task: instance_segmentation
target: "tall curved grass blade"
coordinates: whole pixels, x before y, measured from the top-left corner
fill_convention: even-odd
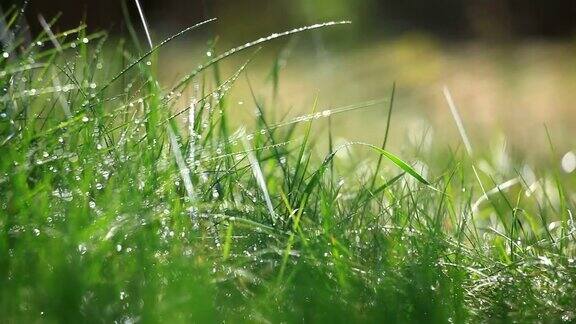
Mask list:
[[[275,33],[268,36],[260,38],[255,41],[246,43],[242,45],[229,50],[221,54],[203,65],[198,66],[196,70],[182,78],[170,91],[174,91],[188,83],[190,79],[191,79],[209,67],[228,57],[252,47],[280,38],[299,33],[306,31],[338,25],[349,24],[352,22],[348,21],[333,21],[331,22],[321,23],[308,26],[302,27],[279,33]]]
[[[191,31],[216,20],[216,18],[212,18],[201,22],[192,26],[191,26],[168,38],[163,41],[141,56],[129,65],[116,75],[98,91],[101,93],[117,80],[130,70],[135,66],[140,63],[156,51],[170,42],[179,37],[180,37],[190,31]]]

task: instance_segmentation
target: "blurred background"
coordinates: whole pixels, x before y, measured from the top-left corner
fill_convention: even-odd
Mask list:
[[[253,117],[254,109],[247,79],[253,85],[257,98],[270,102],[271,92],[270,72],[278,56],[282,67],[278,97],[272,108],[293,116],[310,111],[314,98],[317,94],[323,109],[343,106],[368,100],[388,97],[394,81],[397,85],[396,110],[392,133],[395,145],[433,139],[441,144],[459,138],[442,94],[443,85],[449,87],[462,113],[465,124],[478,145],[506,146],[509,150],[536,151],[533,147],[547,147],[544,125],[550,127],[553,138],[564,151],[570,150],[575,135],[576,109],[576,0],[526,1],[522,0],[186,0],[141,0],[156,42],[208,17],[218,17],[217,22],[167,47],[162,54],[159,72],[167,85],[206,59],[206,48],[214,39],[216,51],[221,51],[268,34],[314,23],[332,20],[352,20],[353,24],[303,34],[269,44],[252,65],[246,78],[242,78],[235,88],[233,106],[240,116]],[[84,19],[91,30],[110,30],[114,35],[127,36],[126,11],[139,32],[141,28],[133,0],[126,0],[124,9],[121,0],[31,0],[26,13],[32,29],[38,31],[37,16],[40,12],[47,18],[62,14],[54,29],[74,28]],[[377,141],[384,129],[386,106],[334,118],[338,136],[350,140]],[[245,56],[227,60],[222,66],[223,74],[230,75],[245,60]],[[23,1],[0,0],[3,8]]]
[[[456,39],[475,37],[494,39],[513,39],[533,37],[544,38],[564,38],[573,36],[576,25],[576,2],[568,0],[533,1],[511,0],[431,0],[427,1],[411,0],[241,0],[140,0],[148,15],[150,22],[163,29],[179,29],[205,17],[220,17],[219,29],[228,33],[232,30],[242,34],[263,32],[292,25],[327,20],[351,19],[355,22],[355,28],[346,32],[346,38],[367,38],[421,31],[443,38]],[[64,13],[59,25],[75,26],[84,16],[91,28],[120,29],[124,23],[121,0],[31,0],[29,14],[40,12],[49,17],[59,13]],[[2,0],[8,4],[20,4],[24,1]],[[129,7],[133,6],[133,0],[126,0]]]

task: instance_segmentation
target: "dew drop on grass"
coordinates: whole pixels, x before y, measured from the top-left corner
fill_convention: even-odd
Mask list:
[[[33,232],[35,236],[39,236],[40,234],[40,230],[38,228],[34,228],[33,231]]]
[[[538,258],[540,262],[542,265],[552,267],[553,265],[552,261],[546,256],[539,256]]]
[[[121,246],[123,245],[117,244],[116,246],[116,250],[117,252],[121,252],[123,247]]]
[[[548,230],[551,231],[555,230],[555,229],[560,227],[561,226],[561,222],[557,221],[553,222],[551,222],[548,226]]]
[[[52,192],[52,194],[53,196],[61,199],[68,202],[73,200],[73,196],[72,192],[64,189],[57,189]]]
[[[576,155],[573,151],[568,151],[563,157],[561,161],[561,165],[564,172],[569,173],[573,173],[576,169]]]
[[[89,121],[89,118],[87,116],[83,116],[85,117],[82,117],[82,122],[86,122],[85,123]]]
[[[9,57],[9,53],[7,52],[3,52],[2,57],[4,58],[8,58]]]
[[[83,44],[84,43],[85,44],[89,43],[89,39],[85,37],[82,39]]]
[[[77,248],[78,248],[78,252],[82,255],[86,253],[87,252],[87,248],[85,244],[79,244]]]

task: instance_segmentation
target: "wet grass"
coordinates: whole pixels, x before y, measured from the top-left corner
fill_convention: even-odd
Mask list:
[[[257,45],[314,28],[340,28],[333,23],[276,34],[219,54],[213,47],[205,62],[174,85],[160,85],[156,78],[157,58],[166,42],[141,55],[125,41],[108,41],[105,33],[86,35],[83,27],[64,33],[53,33],[48,24],[32,43],[16,37],[6,47],[0,59],[0,316],[2,322],[433,322],[573,322],[576,285],[574,203],[574,180],[557,168],[558,157],[551,143],[550,160],[535,170],[520,158],[493,156],[480,147],[464,149],[413,147],[400,154],[387,151],[388,128],[403,127],[393,119],[394,90],[384,99],[346,107],[326,109],[315,104],[308,115],[291,118],[273,118],[265,101],[257,98],[241,106],[228,101],[227,94],[257,55]],[[330,120],[342,114],[355,114],[369,108],[383,109],[387,116],[372,143],[334,144]],[[248,51],[246,62],[232,75],[219,75],[218,63],[241,51]],[[252,125],[236,125],[227,112],[251,106],[259,111]],[[329,128],[328,148],[315,146],[318,123]],[[5,21],[18,36],[17,11]],[[454,114],[458,115],[454,101],[449,102]]]

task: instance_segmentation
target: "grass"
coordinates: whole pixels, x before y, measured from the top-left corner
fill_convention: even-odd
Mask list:
[[[227,93],[248,68],[258,51],[254,51],[232,76],[219,75],[218,63],[230,56],[281,37],[315,28],[338,28],[335,23],[307,27],[266,37],[220,54],[216,53],[173,86],[162,86],[155,77],[157,57],[171,38],[140,56],[125,40],[109,41],[105,33],[87,35],[83,26],[64,33],[53,33],[48,24],[32,43],[17,37],[5,47],[0,63],[0,316],[2,322],[360,322],[570,322],[575,320],[576,285],[574,203],[574,181],[556,169],[558,157],[551,143],[551,163],[544,163],[537,171],[512,156],[510,165],[499,164],[479,147],[472,152],[443,147],[431,153],[418,147],[406,149],[402,156],[385,150],[390,127],[403,127],[392,118],[394,90],[388,99],[328,110],[314,105],[307,116],[272,119],[265,103],[254,96],[253,104],[259,111],[253,125],[235,125],[228,110],[239,108],[227,101]],[[359,113],[370,106],[384,108],[388,116],[374,133],[383,135],[374,141],[383,144],[350,143],[337,147],[329,130],[328,151],[319,159],[315,124],[326,124],[343,113]],[[7,12],[7,27],[19,36],[19,11]],[[458,116],[455,104],[450,99],[451,112]]]

